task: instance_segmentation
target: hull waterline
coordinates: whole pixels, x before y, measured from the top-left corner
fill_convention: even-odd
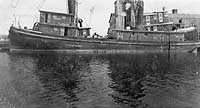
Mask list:
[[[51,36],[42,34],[38,32],[11,27],[9,32],[10,44],[10,50],[19,50],[40,51],[78,51],[101,52],[116,53],[125,52],[129,53],[136,52],[170,52],[168,51],[175,52],[193,52],[197,50],[200,46],[200,42],[199,41],[195,42],[169,42],[165,43],[157,42],[142,42],[126,41],[122,41],[106,39],[101,39],[81,38],[75,38],[56,36]]]

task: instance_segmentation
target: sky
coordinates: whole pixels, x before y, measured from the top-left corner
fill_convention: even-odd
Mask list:
[[[67,0],[47,0],[44,3],[45,0],[0,0],[0,34],[8,34],[9,27],[13,24],[23,26],[21,27],[27,26],[28,28],[32,28],[33,24],[39,20],[39,14],[38,10],[46,10],[44,9],[55,11],[65,11],[66,7],[65,6],[65,1]],[[92,28],[91,32],[93,33],[96,32],[101,35],[106,35],[109,23],[108,23],[110,16],[111,13],[114,12],[114,1],[116,0],[79,0],[79,17],[83,19],[85,27],[90,27]],[[170,14],[172,9],[178,9],[180,14],[181,13],[185,13],[200,14],[200,0],[148,0],[144,0],[145,4],[145,12],[161,11],[162,7],[166,7],[166,9]],[[91,7],[95,7],[93,13],[89,10],[93,8]]]

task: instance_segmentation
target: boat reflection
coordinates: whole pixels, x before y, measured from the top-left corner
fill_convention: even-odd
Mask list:
[[[16,94],[13,102],[12,103],[17,107],[24,108],[29,105],[34,107],[35,106],[45,108],[61,108],[65,107],[74,108],[92,108],[96,107],[111,108],[131,108],[133,107],[138,108],[143,107],[150,108],[154,107],[159,108],[163,106],[170,107],[176,106],[179,108],[186,106],[190,107],[192,104],[198,106],[197,96],[200,96],[197,91],[200,89],[199,80],[197,73],[200,69],[199,67],[200,61],[199,56],[191,54],[185,53],[176,54],[176,53],[168,55],[168,53],[147,53],[125,54],[70,54],[53,52],[55,53],[10,53],[10,75],[12,79],[10,83],[15,89]],[[8,96],[8,99],[12,100],[14,96]]]

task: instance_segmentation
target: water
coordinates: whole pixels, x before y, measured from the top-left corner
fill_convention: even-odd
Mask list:
[[[70,54],[54,52],[44,53],[2,53],[0,55],[0,108],[200,108],[200,55],[196,54],[180,53],[173,54],[161,53],[146,53],[124,54]]]

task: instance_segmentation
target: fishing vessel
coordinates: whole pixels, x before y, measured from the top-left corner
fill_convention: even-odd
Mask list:
[[[78,17],[78,0],[67,0],[68,7],[65,9],[68,9],[66,13],[62,13],[43,10],[40,10],[40,21],[35,23],[32,29],[22,28],[18,28],[11,25],[9,32],[10,46],[10,50],[23,50],[46,51],[94,51],[101,52],[99,51],[108,52],[136,52],[140,51],[144,52],[155,51],[165,51],[188,52],[192,52],[196,51],[200,47],[200,43],[197,31],[198,30],[194,29],[188,31],[182,30],[184,31],[148,31],[144,29],[137,29],[141,27],[134,25],[142,25],[142,18],[143,10],[138,12],[137,14],[134,14],[132,10],[128,11],[130,16],[130,17],[122,12],[121,11],[122,17],[119,16],[116,20],[120,22],[124,18],[129,18],[129,25],[129,29],[119,28],[110,29],[108,37],[100,38],[91,37],[90,30],[92,28],[86,28],[82,27],[83,20]],[[130,8],[133,3],[133,7],[135,7],[136,0],[128,0],[126,6]],[[123,1],[121,0],[117,0],[118,2]],[[120,23],[117,25],[121,25]]]

